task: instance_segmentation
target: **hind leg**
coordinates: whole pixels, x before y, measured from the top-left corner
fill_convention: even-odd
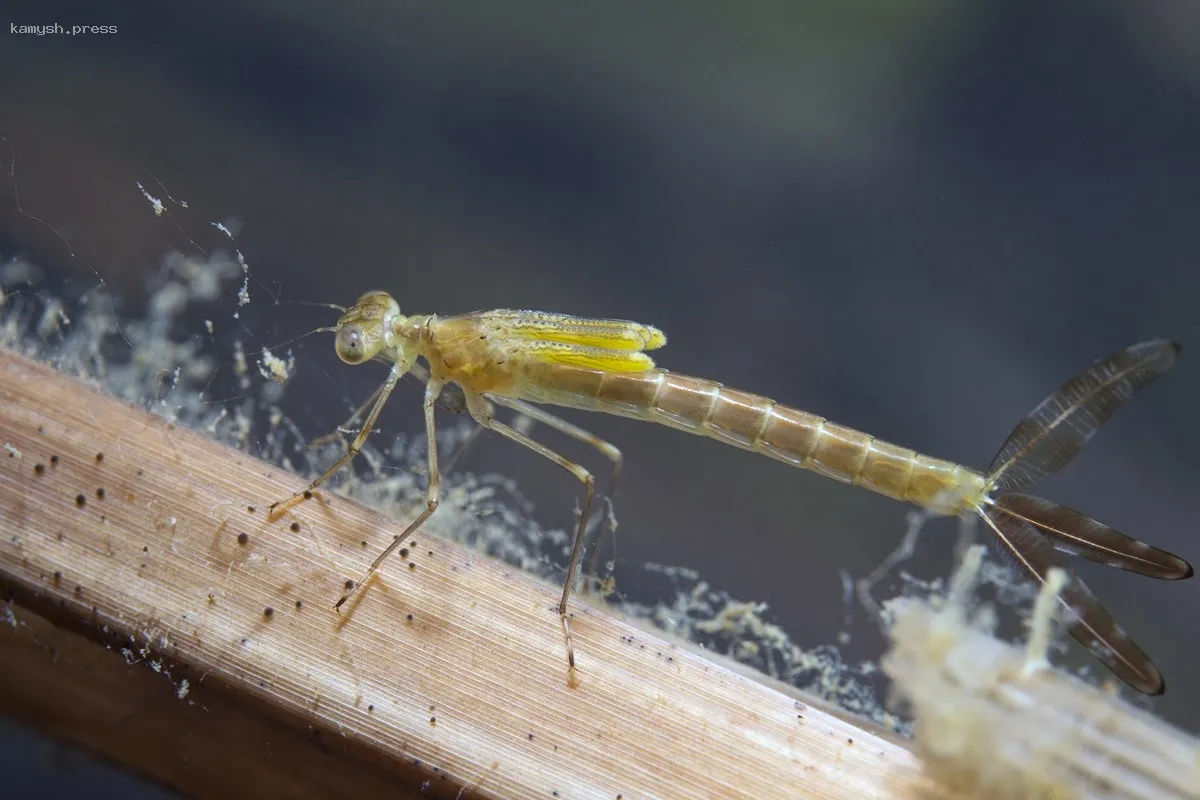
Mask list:
[[[496,432],[530,449],[557,464],[575,477],[583,484],[584,492],[583,508],[573,543],[565,581],[558,609],[565,639],[569,664],[568,683],[573,686],[577,681],[574,651],[567,610],[570,597],[586,532],[590,509],[595,492],[595,479],[588,470],[515,429],[495,419],[493,404],[483,397],[467,393],[466,398],[468,410],[480,425]]]
[[[609,500],[609,507],[606,513],[606,530],[615,543],[615,517],[612,513],[611,503],[616,491],[623,460],[623,456],[619,448],[584,429],[555,415],[549,413],[537,406],[523,401],[500,397],[488,397],[494,402],[509,408],[521,415],[547,426],[596,449],[612,462],[611,478],[606,496]],[[596,577],[601,549],[601,539],[599,535],[591,542],[588,562],[584,570],[584,575]],[[582,591],[587,594],[590,584],[585,581]]]

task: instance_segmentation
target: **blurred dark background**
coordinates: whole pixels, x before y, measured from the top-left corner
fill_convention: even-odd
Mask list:
[[[152,216],[135,180],[189,201],[200,236],[207,220],[233,220],[255,278],[285,299],[349,303],[365,289],[388,289],[410,313],[522,307],[649,321],[669,334],[659,364],[755,391],[922,451],[982,468],[1020,418],[1071,374],[1113,349],[1156,335],[1177,338],[1186,345],[1180,366],[1119,414],[1076,462],[1038,491],[1197,562],[1200,455],[1200,7],[1193,3],[882,2],[583,4],[221,1],[198,4],[49,2],[5,11],[3,23],[118,25],[115,35],[5,36],[0,44],[0,134],[12,145],[24,210],[51,222],[114,289],[136,304],[167,248],[187,241]],[[863,576],[895,546],[904,524],[904,506],[713,442],[631,421],[583,418],[628,457],[618,506],[620,559],[689,566],[736,597],[769,602],[771,616],[805,646],[833,641],[843,622],[839,568]],[[1192,731],[1200,708],[1200,582],[1172,585],[1101,569],[1079,570],[1162,669],[1170,686],[1155,711]],[[314,336],[300,344],[292,410],[312,435],[329,430],[380,375],[339,368],[329,341]],[[568,524],[575,486],[536,456],[489,439],[468,466],[518,475],[546,525]],[[0,250],[96,282],[63,245],[16,212],[7,188],[0,192]],[[277,340],[334,320],[332,312],[278,305],[262,334]],[[419,393],[410,390],[387,412],[386,427],[419,429]],[[877,658],[883,641],[859,616],[847,657]],[[948,565],[954,527],[938,525],[924,543],[936,571]]]

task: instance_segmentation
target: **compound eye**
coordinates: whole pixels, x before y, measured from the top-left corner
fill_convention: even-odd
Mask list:
[[[336,354],[343,362],[354,365],[360,363],[366,358],[363,330],[359,324],[351,324],[343,327],[337,332],[335,343]]]

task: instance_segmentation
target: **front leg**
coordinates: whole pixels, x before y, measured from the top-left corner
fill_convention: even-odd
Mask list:
[[[392,367],[386,380],[377,392],[375,401],[365,422],[348,449],[335,463],[305,488],[294,493],[290,497],[272,504],[268,510],[268,519],[273,521],[299,502],[310,498],[314,490],[334,475],[358,454],[372,430],[383,407],[399,380],[407,370],[408,366],[397,363]]]
[[[435,406],[442,387],[442,382],[430,379],[426,386],[424,405],[424,413],[427,436],[427,447],[428,481],[426,509],[400,534],[395,536],[390,544],[372,563],[360,581],[352,586],[335,604],[335,608],[339,608],[349,600],[367,581],[382,563],[434,513],[439,503],[439,478],[435,429]]]

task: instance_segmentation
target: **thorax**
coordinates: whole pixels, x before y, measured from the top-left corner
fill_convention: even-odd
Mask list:
[[[503,338],[486,329],[473,314],[443,319],[431,317],[424,322],[421,353],[429,364],[434,379],[456,382],[468,391],[508,394],[516,381],[517,360],[509,358],[503,345]]]

